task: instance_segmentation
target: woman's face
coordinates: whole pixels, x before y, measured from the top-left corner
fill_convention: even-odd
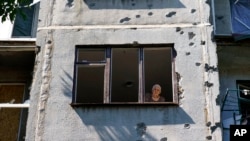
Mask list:
[[[161,88],[159,87],[155,87],[152,92],[154,96],[155,95],[160,95],[161,91]]]

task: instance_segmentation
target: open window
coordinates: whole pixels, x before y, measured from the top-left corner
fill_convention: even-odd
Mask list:
[[[36,32],[38,21],[39,3],[39,1],[35,0],[29,0],[29,5],[24,5],[20,7],[20,10],[23,12],[24,16],[21,15],[23,14],[17,13],[17,14],[15,18],[14,25],[12,33],[12,37],[15,38],[35,38],[36,36]]]
[[[144,45],[134,47],[132,46],[118,46],[115,45],[111,46],[76,46],[76,52],[74,82],[73,98],[72,105],[91,104],[164,104],[178,104],[175,82],[174,59],[173,55],[174,49],[171,45],[160,46]],[[158,95],[162,99],[159,101],[155,100],[147,101],[146,99],[147,95],[153,96],[153,91],[152,87],[156,84],[159,85],[161,90]]]
[[[250,80],[237,80],[236,83],[237,83],[238,91],[238,99],[239,107],[240,111],[243,115],[246,114],[250,116]]]
[[[4,40],[12,38],[36,38],[37,27],[38,23],[38,19],[40,0],[28,0],[28,3],[24,2],[26,3],[22,5],[21,4],[18,10],[19,11],[22,11],[22,14],[19,12],[17,14],[13,22],[12,22],[9,20],[8,19],[2,23],[0,23],[0,30],[1,32],[0,37],[1,41],[3,38]]]

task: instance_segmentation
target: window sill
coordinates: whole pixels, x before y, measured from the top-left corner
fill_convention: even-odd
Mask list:
[[[81,107],[85,106],[83,107],[88,106],[86,107],[91,106],[103,106],[101,107],[105,106],[109,107],[116,106],[154,106],[152,105],[161,106],[176,106],[180,105],[178,103],[168,102],[146,102],[142,103],[130,102],[125,102],[127,103],[121,102],[114,102],[110,103],[71,103],[70,105],[73,107]]]

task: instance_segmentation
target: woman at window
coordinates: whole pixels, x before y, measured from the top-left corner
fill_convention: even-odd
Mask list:
[[[156,85],[153,85],[152,89],[151,94],[147,94],[145,98],[145,101],[148,102],[165,102],[165,98],[161,96],[160,97],[161,91],[161,86],[158,84],[154,84]]]

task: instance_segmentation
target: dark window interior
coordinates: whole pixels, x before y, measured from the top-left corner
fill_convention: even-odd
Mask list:
[[[81,67],[77,67],[77,81],[76,102],[82,103],[103,103],[104,87],[104,66],[79,66]]]
[[[165,97],[166,102],[170,102],[173,101],[173,97],[172,92],[173,94],[172,85],[172,68],[171,57],[172,51],[171,53],[171,48],[144,48],[144,71],[145,83],[145,93],[151,93],[152,87],[155,84],[159,84],[161,87],[161,96]]]
[[[104,61],[105,63],[105,51],[104,47],[103,49],[97,49],[81,48],[83,49],[79,49],[78,52],[78,58],[77,62],[95,62]]]
[[[248,93],[244,93],[243,89],[244,90],[250,90],[250,80],[238,80],[236,81],[238,89],[240,90],[238,94],[239,94],[239,106],[241,107],[239,107],[242,114],[250,114],[250,94]]]
[[[113,49],[112,50],[112,79],[111,86],[112,84],[111,91],[111,101],[114,102],[138,102],[138,96],[139,90],[138,92],[139,86],[139,82],[138,77],[139,77],[138,73],[139,49],[137,48],[115,48]]]
[[[77,68],[77,78],[76,98],[76,102],[82,103],[103,103],[104,97],[103,99],[104,93],[104,73],[105,65],[102,63],[105,62],[106,56],[105,49],[95,48],[89,49],[91,48],[82,48],[77,50],[77,60],[76,60],[78,64],[76,68]]]
[[[22,11],[25,16],[24,16],[19,13],[17,13],[14,23],[14,27],[12,35],[14,37],[30,36],[28,37],[32,36],[32,32],[34,11],[35,7],[33,6],[29,7],[23,7],[19,9]]]

